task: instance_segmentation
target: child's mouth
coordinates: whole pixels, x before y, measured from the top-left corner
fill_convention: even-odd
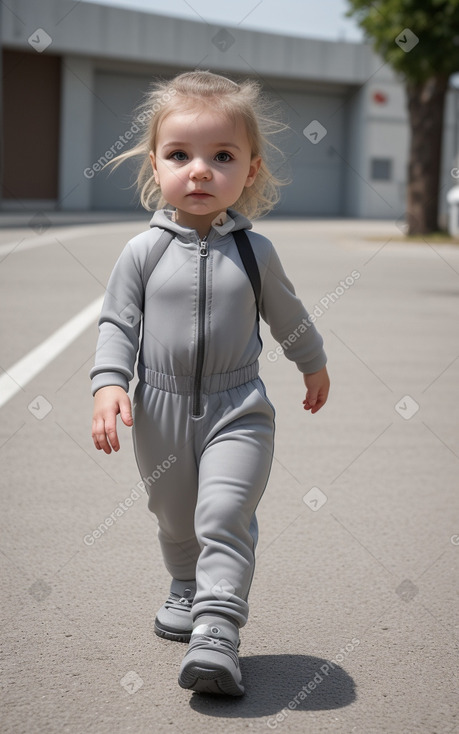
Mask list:
[[[189,196],[197,198],[204,198],[209,197],[212,195],[205,192],[192,192],[186,196]]]

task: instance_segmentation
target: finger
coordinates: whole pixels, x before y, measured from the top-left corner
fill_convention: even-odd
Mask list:
[[[326,402],[328,393],[322,394],[319,393],[319,395],[315,404],[311,412],[314,413],[318,412],[323,406]]]
[[[95,422],[95,426],[93,430],[93,438],[96,448],[102,449],[106,454],[111,454],[111,448],[109,443],[107,439],[107,435],[108,431],[105,423],[102,419]]]
[[[305,409],[307,410],[311,409],[316,405],[318,397],[316,393],[317,392],[313,392],[309,391],[308,392],[304,401],[303,401]]]
[[[130,401],[126,404],[120,405],[120,415],[123,422],[126,426],[131,426],[133,423],[133,419],[132,415]]]
[[[94,438],[94,443],[96,447],[96,448],[101,449],[107,454],[111,454],[111,448],[107,440],[105,433],[100,433],[102,434],[97,434]]]
[[[118,451],[120,447],[117,433],[116,429],[116,425],[109,423],[111,424],[105,423],[105,433],[108,440],[110,444],[114,451]]]
[[[97,450],[101,450],[102,448],[98,439],[95,433],[93,433],[92,436],[94,445]]]
[[[92,437],[94,445],[97,450],[102,450],[105,439],[105,433],[103,430],[99,430],[98,426],[98,422],[94,419],[92,430]]]

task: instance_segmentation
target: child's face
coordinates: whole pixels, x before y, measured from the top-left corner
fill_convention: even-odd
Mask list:
[[[244,188],[253,185],[262,160],[259,156],[252,158],[250,146],[244,123],[240,118],[235,124],[221,115],[205,109],[201,112],[174,112],[167,116],[159,127],[155,154],[151,151],[150,156],[155,177],[167,202],[176,208],[176,221],[181,225],[197,229],[201,236],[208,231],[214,218],[238,200]]]

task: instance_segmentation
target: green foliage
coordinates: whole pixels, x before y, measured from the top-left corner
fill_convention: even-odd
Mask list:
[[[353,15],[365,32],[366,37],[373,42],[374,49],[397,71],[405,75],[406,79],[413,82],[422,82],[434,76],[448,77],[459,70],[459,0],[371,0],[347,0],[351,7],[347,15]],[[399,47],[395,40],[404,29],[408,29],[419,38],[419,42],[408,53]]]

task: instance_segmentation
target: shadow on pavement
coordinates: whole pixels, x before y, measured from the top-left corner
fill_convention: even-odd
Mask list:
[[[263,656],[241,657],[240,662],[246,694],[242,697],[228,697],[194,693],[190,699],[190,706],[199,713],[211,716],[233,718],[273,716],[270,728],[274,728],[281,723],[280,718],[276,721],[276,714],[282,713],[282,721],[293,715],[295,710],[305,711],[328,710],[344,707],[352,703],[356,698],[354,681],[341,667],[322,658],[304,655],[261,655]]]

